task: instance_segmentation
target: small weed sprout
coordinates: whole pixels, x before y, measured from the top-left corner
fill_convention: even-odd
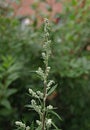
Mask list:
[[[44,89],[43,87],[43,92],[39,91],[34,92],[33,90],[29,88],[29,93],[32,97],[33,99],[31,100],[31,104],[26,106],[33,109],[39,114],[39,118],[40,119],[36,120],[37,127],[33,128],[36,130],[50,130],[48,129],[60,130],[55,124],[51,118],[50,113],[51,115],[53,114],[59,118],[61,121],[61,119],[58,114],[53,111],[54,109],[55,108],[51,105],[46,106],[46,101],[48,96],[55,90],[57,86],[53,80],[48,80],[49,73],[51,68],[48,64],[49,58],[51,54],[51,48],[50,50],[51,40],[49,39],[49,35],[50,27],[49,22],[47,18],[45,18],[44,21],[45,25],[44,23],[44,42],[42,56],[44,64],[44,69],[45,67],[44,71],[40,66],[36,72],[39,76],[43,82]],[[15,123],[19,129],[24,130],[31,130],[31,128],[25,124],[21,122],[17,121]],[[39,104],[37,103],[39,102]],[[37,101],[38,99],[38,102]]]

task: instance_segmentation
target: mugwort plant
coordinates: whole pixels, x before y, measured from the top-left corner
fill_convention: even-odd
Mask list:
[[[51,47],[51,41],[49,36],[50,34],[49,35],[50,30],[50,26],[49,22],[47,18],[45,18],[44,21],[44,40],[42,56],[44,64],[44,69],[40,67],[38,69],[36,72],[37,74],[43,82],[43,89],[42,93],[41,91],[36,91],[36,92],[29,88],[29,93],[32,97],[31,104],[26,106],[34,110],[38,113],[39,117],[38,121],[37,119],[36,121],[36,125],[34,129],[35,130],[60,130],[55,124],[52,119],[51,116],[53,113],[56,116],[61,120],[60,116],[56,113],[54,111],[54,107],[52,105],[48,105],[47,107],[46,102],[48,96],[53,93],[57,86],[53,80],[50,80],[48,79],[51,67],[49,65],[49,58],[51,54],[51,50],[50,45]],[[15,124],[17,125],[18,129],[23,130],[32,130],[31,126],[25,126],[27,125],[22,122],[18,121],[16,121]]]

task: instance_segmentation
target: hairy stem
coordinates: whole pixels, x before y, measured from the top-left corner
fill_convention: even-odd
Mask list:
[[[47,92],[47,80],[49,72],[48,67],[49,69],[48,64],[49,54],[48,49],[48,45],[49,37],[48,39],[49,34],[48,30],[49,24],[47,18],[45,21],[45,29],[44,27],[45,33],[45,43],[44,43],[46,47],[44,48],[44,52],[46,56],[46,59],[44,59],[45,63],[44,61],[45,69],[44,75],[45,73],[44,77],[45,75],[44,80],[44,88],[43,95],[44,93],[43,98],[43,107],[42,120],[42,130],[45,130],[46,128],[46,123],[45,125],[46,121],[46,106]]]
[[[46,109],[46,96],[47,92],[46,87],[47,89],[47,84],[48,83],[44,82],[44,91],[43,104],[43,109],[42,122],[42,130],[45,130],[45,121]]]
[[[42,122],[42,130],[45,130],[45,124],[46,110],[46,105],[47,91],[47,73],[48,61],[47,62],[45,65],[45,76],[46,78],[44,80],[44,90],[43,103],[43,109]]]

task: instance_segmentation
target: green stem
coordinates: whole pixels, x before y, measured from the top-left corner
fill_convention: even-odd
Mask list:
[[[46,109],[46,96],[47,92],[46,87],[47,89],[47,84],[48,83],[44,82],[44,91],[43,104],[43,109],[42,122],[42,130],[45,130],[45,121]]]
[[[43,109],[42,122],[42,130],[45,130],[45,125],[46,111],[46,105],[47,91],[47,76],[48,78],[47,73],[48,61],[47,59],[47,63],[45,65],[45,73],[44,86],[44,90],[43,103]],[[48,54],[47,53],[47,55],[48,55]]]

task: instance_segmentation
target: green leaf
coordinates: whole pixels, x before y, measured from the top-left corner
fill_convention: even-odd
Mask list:
[[[9,75],[6,82],[7,87],[14,81],[18,79],[19,77],[18,73],[13,73]]]
[[[41,126],[37,126],[39,127],[35,129],[37,130],[41,130],[42,129]]]
[[[49,111],[56,116],[60,121],[62,121],[61,117],[55,112],[53,111]]]
[[[12,109],[11,108],[10,102],[6,99],[4,99],[1,101],[1,105],[2,105],[8,109]]]
[[[12,95],[18,91],[15,89],[8,89],[6,93],[6,97],[8,97]]]
[[[57,84],[51,88],[48,92],[47,94],[48,96],[53,93],[53,91],[57,88]]]
[[[60,129],[56,126],[54,122],[52,122],[52,124],[55,128],[55,130],[62,130]]]
[[[34,125],[35,127],[34,122],[32,122],[30,128],[32,130],[34,130]]]
[[[10,116],[11,112],[12,114],[12,109],[8,109],[4,108],[1,109],[0,107],[0,116],[2,116],[6,117],[7,115],[7,117]]]
[[[33,106],[31,105],[24,105],[26,106],[24,107],[33,108]]]

